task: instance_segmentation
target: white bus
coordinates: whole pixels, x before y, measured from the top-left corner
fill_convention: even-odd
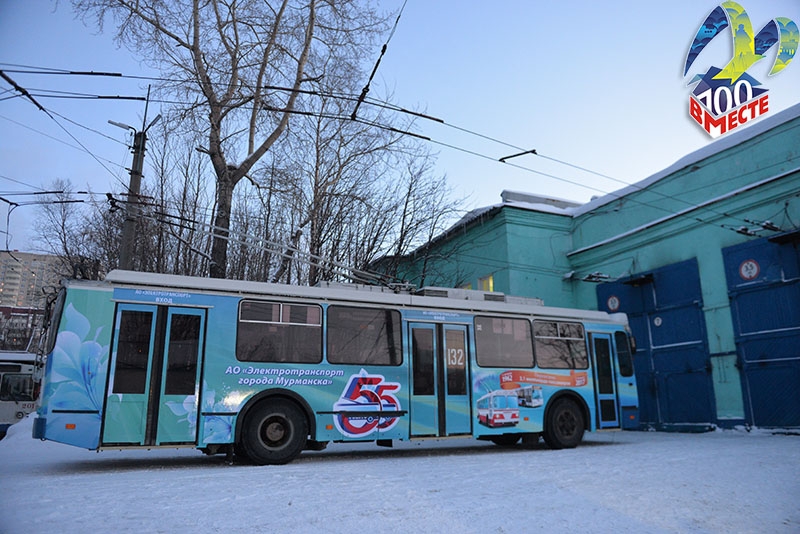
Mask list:
[[[33,378],[35,358],[34,354],[26,352],[0,352],[0,439],[4,438],[9,427],[23,419],[27,415],[35,410],[36,395]]]
[[[513,426],[519,424],[520,413],[517,392],[516,390],[495,390],[483,396],[477,400],[477,411],[479,423],[483,424],[491,428],[506,426]]]

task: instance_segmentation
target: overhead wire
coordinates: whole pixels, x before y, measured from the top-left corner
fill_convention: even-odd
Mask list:
[[[344,93],[339,93],[304,90],[301,93],[313,96],[324,96],[356,101],[358,106],[364,103],[434,121],[449,127],[514,149],[523,150],[522,148],[487,135],[454,125],[424,113],[414,112],[393,104],[377,101],[371,98],[367,99],[364,91],[358,98]],[[492,161],[497,161],[496,158],[452,144],[439,141],[418,133],[381,124],[375,121],[355,119],[355,111],[349,119],[400,134],[414,137],[447,148]],[[550,156],[539,154],[534,150],[526,150],[522,154],[530,153],[547,160],[635,188],[638,191],[647,191],[663,197],[692,206],[691,202],[674,196],[626,182],[598,172]],[[628,195],[607,191],[587,184],[506,161],[507,158],[501,158],[502,162],[523,171],[528,172],[618,198]],[[29,73],[110,76],[125,78],[144,78],[153,80],[170,81],[166,78],[127,76],[120,73],[105,73],[49,69],[48,72],[26,71],[18,71]],[[264,106],[269,111],[287,112],[336,120],[346,120],[348,117],[303,110],[287,110],[270,106]],[[631,202],[670,213],[671,210],[660,205],[629,198]],[[269,86],[267,90],[288,91],[292,89],[278,86]],[[720,217],[737,218],[728,214],[715,212],[712,208],[711,212]],[[715,224],[696,217],[693,220],[703,224]],[[163,103],[186,103],[165,101]],[[35,67],[21,66],[27,68],[37,68]]]
[[[206,229],[200,232],[205,235],[222,239],[226,241],[248,246],[277,256],[300,261],[335,273],[340,276],[362,283],[385,283],[386,275],[379,273],[354,268],[315,254],[310,253],[285,243],[281,243],[259,237],[249,241],[241,238],[254,237],[231,228],[225,229],[215,225],[203,222],[191,221],[196,225]],[[142,218],[171,226],[182,226],[162,218],[146,214],[141,214]],[[182,217],[177,217],[184,222],[190,221]],[[169,217],[176,217],[169,214],[160,214]],[[221,233],[226,231],[228,235]]]
[[[61,124],[49,110],[41,105],[26,89],[20,86],[4,72],[0,69],[0,76],[10,84],[16,90],[24,96],[31,102],[41,111],[42,111],[54,122],[74,141],[88,154],[110,174],[116,177],[112,171],[90,150],[65,127]]]
[[[394,35],[399,23],[399,22],[408,0],[404,0],[403,4],[400,9],[396,18],[393,26],[385,42],[382,47],[379,55],[376,61],[366,84],[363,88],[359,96],[351,115],[351,119],[355,120],[360,106],[364,101],[370,89],[370,86],[376,74],[381,61],[387,50],[389,43]]]
[[[660,205],[630,197],[627,192],[611,192],[573,180],[505,161],[503,163],[524,171],[585,188],[618,199],[625,197],[629,202],[657,210],[671,215],[675,213],[669,208]],[[402,134],[413,136],[437,145],[491,161],[497,161],[494,157],[455,145],[436,140],[430,137],[415,133],[401,130],[374,122],[361,119],[354,119],[358,122]],[[661,197],[677,201],[692,207],[694,203],[661,192],[616,180],[635,189],[639,192],[644,191],[651,192]],[[728,229],[741,234],[741,227],[715,223],[698,217],[677,212],[680,217],[688,217],[699,223]],[[309,115],[338,120],[345,120],[345,117],[332,114],[323,115],[318,113],[301,110],[280,110],[301,115]],[[718,217],[729,218],[746,222],[745,219],[722,212],[718,212],[711,208],[706,209]],[[558,162],[596,174],[598,173],[552,158],[547,158]],[[535,151],[525,151],[520,154],[535,153]],[[511,146],[501,141],[497,142]]]

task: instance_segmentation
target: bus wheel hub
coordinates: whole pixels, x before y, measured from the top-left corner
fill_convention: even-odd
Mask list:
[[[265,434],[267,441],[272,442],[277,442],[284,438],[286,431],[284,426],[281,422],[277,421],[273,421],[267,425],[265,430]]]

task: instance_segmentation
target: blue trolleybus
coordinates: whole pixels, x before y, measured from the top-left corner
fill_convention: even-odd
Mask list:
[[[305,449],[320,450],[329,442],[371,441],[390,446],[392,441],[471,436],[504,445],[538,440],[541,435],[552,448],[576,447],[586,432],[638,427],[638,405],[630,339],[623,314],[545,307],[541,301],[467,290],[428,288],[409,293],[358,284],[308,287],[120,271],[111,271],[103,282],[65,281],[51,312],[40,402],[33,437],[95,450],[128,448],[193,447],[210,454],[234,452],[257,464],[282,464],[292,460]],[[508,419],[486,415],[486,398],[513,406]]]

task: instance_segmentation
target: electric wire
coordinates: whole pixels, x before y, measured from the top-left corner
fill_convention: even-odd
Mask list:
[[[495,162],[495,158],[445,142],[435,140],[429,137],[406,130],[401,130],[392,126],[382,125],[374,121],[365,121],[360,119],[359,122],[404,135],[408,135],[451,149]],[[531,153],[548,160],[620,183],[640,191],[647,190],[663,197],[687,204],[692,206],[691,202],[650,189],[644,188],[580,166],[552,157],[539,154],[533,149],[522,153]],[[503,161],[506,164],[524,171],[529,172],[604,194],[619,198],[626,195],[616,194],[586,184],[520,165]],[[489,136],[450,124],[429,115],[412,112],[415,116],[436,121],[454,129],[513,148],[521,150],[521,148]],[[319,117],[334,120],[344,120],[345,117],[301,110],[294,110],[289,113]],[[111,75],[119,77],[126,77],[118,73],[102,73],[67,71],[62,71],[63,74],[90,75]],[[672,213],[668,208],[634,199],[629,199],[633,202],[649,207]],[[408,111],[398,106],[385,105],[385,109],[391,109],[403,112]],[[318,96],[323,94],[317,91],[303,91],[307,94]],[[284,112],[288,110],[272,107],[264,107],[269,110]],[[384,105],[385,103],[376,104],[372,98],[364,101],[372,105]],[[713,224],[696,217],[696,221],[705,224]],[[715,213],[719,216],[732,217],[727,213]],[[275,86],[271,90],[289,90]],[[342,98],[351,98],[353,97],[338,95]],[[154,78],[161,80],[168,80],[164,78]],[[359,96],[358,103],[363,100]]]
[[[19,92],[35,105],[38,109],[42,111],[54,122],[74,141],[88,154],[110,174],[116,177],[112,171],[91,151],[65,127],[62,125],[48,109],[43,107],[38,101],[29,94],[27,90],[20,86],[0,69],[0,76],[10,84]]]
[[[201,233],[216,238],[246,246],[250,249],[254,248],[284,258],[301,261],[309,265],[314,266],[360,283],[385,283],[386,275],[379,273],[353,268],[336,261],[319,256],[284,243],[279,243],[268,239],[258,238],[257,242],[266,243],[261,245],[240,237],[253,237],[246,234],[243,235],[235,229],[224,229],[209,223],[195,222],[196,225],[205,228]],[[145,214],[139,214],[145,219],[172,226],[176,224],[165,219]],[[226,232],[230,235],[225,235],[220,232]]]
[[[379,55],[366,84],[363,88],[359,96],[351,115],[351,119],[355,120],[360,106],[364,101],[370,89],[370,86],[376,74],[381,61],[387,50],[389,42],[390,42],[397,28],[403,12],[406,6],[407,0],[404,0],[404,2],[400,9],[387,39],[382,47]]]

